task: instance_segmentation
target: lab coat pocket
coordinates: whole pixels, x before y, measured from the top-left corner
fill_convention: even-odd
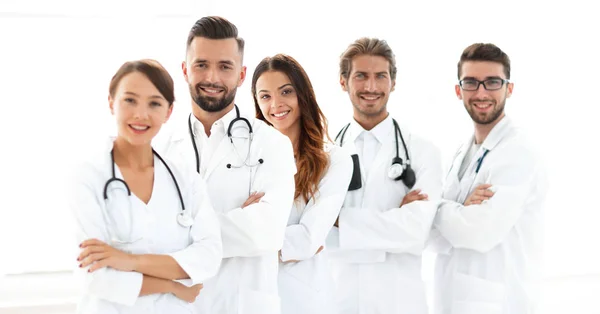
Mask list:
[[[281,311],[280,304],[280,300],[278,295],[265,292],[248,289],[241,288],[239,295],[238,310],[237,314],[279,314]]]
[[[280,278],[285,278],[285,283],[289,284],[289,287],[297,287],[303,289],[308,289],[318,293],[320,289],[318,280],[319,276],[319,269],[315,267],[313,259],[303,261],[284,264],[280,264]]]
[[[504,284],[466,274],[459,273],[455,273],[452,289],[453,296],[452,305],[452,314],[502,314],[506,296]]]

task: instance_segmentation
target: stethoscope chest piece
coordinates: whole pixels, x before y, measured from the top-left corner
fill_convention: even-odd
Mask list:
[[[194,221],[193,220],[190,216],[185,214],[185,213],[182,212],[177,215],[177,222],[183,227],[188,227],[192,226]]]
[[[393,160],[392,165],[389,167],[388,172],[388,176],[390,179],[399,180],[401,177],[404,171],[404,166],[403,168],[402,161],[397,157],[396,156]]]

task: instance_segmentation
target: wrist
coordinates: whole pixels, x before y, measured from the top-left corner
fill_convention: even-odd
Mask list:
[[[132,267],[132,271],[139,272],[140,268],[141,261],[142,259],[142,255],[133,254],[129,254],[131,262]]]

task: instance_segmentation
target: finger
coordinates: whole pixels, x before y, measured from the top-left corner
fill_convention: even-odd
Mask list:
[[[87,239],[80,244],[80,248],[84,248],[88,246],[95,245],[101,245],[105,244],[105,243],[99,240],[95,239]]]
[[[105,259],[98,261],[91,265],[89,269],[88,268],[88,272],[93,272],[97,270],[108,266],[108,259]]]
[[[475,189],[487,189],[491,187],[493,185],[489,184],[482,184],[476,187],[478,188]]]
[[[426,194],[419,194],[418,196],[420,200],[427,199],[428,197],[428,195]]]
[[[97,253],[105,251],[105,247],[103,246],[88,246],[81,251],[77,259],[77,261],[81,261],[82,260],[88,256],[93,253]]]
[[[493,191],[489,190],[483,190],[483,195],[487,197],[492,197],[495,193]]]
[[[322,246],[321,245],[315,254],[316,255],[322,251],[324,247]]]
[[[94,262],[102,260],[108,257],[109,255],[106,253],[93,253],[86,258],[81,261],[80,267],[85,267],[93,263]]]

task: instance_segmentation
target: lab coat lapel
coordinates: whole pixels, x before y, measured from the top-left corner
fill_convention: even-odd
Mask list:
[[[218,168],[224,158],[231,153],[233,153],[232,149],[232,145],[228,136],[224,136],[222,140],[220,141],[219,145],[215,151],[212,155],[207,158],[209,158],[208,163],[206,169],[206,173],[202,175],[207,181],[210,176],[214,170]]]

